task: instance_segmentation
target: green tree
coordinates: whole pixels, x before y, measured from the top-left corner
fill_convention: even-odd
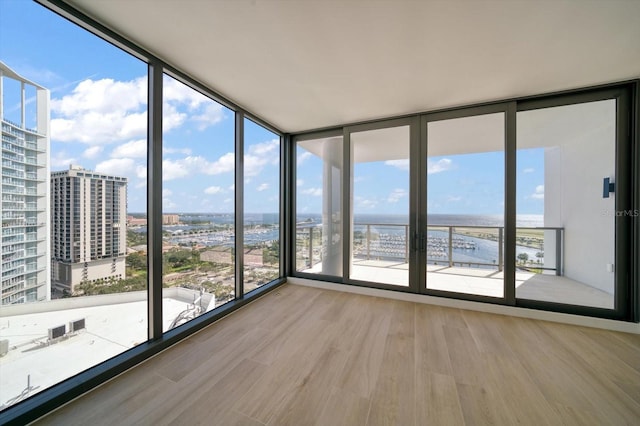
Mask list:
[[[136,271],[142,271],[147,269],[147,260],[146,255],[138,252],[134,252],[129,254],[126,259],[126,266]]]
[[[517,259],[521,262],[519,263],[524,264],[529,260],[529,257],[527,253],[520,253],[517,255]]]
[[[280,246],[279,241],[273,241],[270,246],[266,247],[263,251],[263,263],[272,265],[279,262],[280,250]]]

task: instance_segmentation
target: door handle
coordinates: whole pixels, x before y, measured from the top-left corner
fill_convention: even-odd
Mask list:
[[[607,177],[603,179],[603,198],[609,198],[610,193],[615,192],[615,184],[612,182],[610,182],[611,177]]]

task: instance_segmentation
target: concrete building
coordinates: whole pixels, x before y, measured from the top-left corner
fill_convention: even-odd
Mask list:
[[[147,219],[145,218],[137,218],[131,215],[127,216],[127,225],[130,226],[146,226],[147,224]]]
[[[164,214],[163,217],[163,225],[176,225],[180,223],[179,219],[179,215],[175,214]]]
[[[0,293],[2,305],[40,301],[50,299],[48,256],[48,174],[49,126],[49,90],[20,76],[0,61],[0,109],[2,144],[2,178],[0,207],[2,222],[1,266],[2,282]]]
[[[75,292],[78,285],[84,281],[94,282],[112,279],[120,279],[125,278],[127,178],[111,176],[86,170],[81,167],[72,165],[68,170],[51,173],[52,271],[51,278],[53,287],[59,291]]]

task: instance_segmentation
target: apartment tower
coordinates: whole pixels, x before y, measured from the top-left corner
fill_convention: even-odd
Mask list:
[[[51,282],[57,292],[78,293],[77,286],[83,282],[104,283],[125,278],[126,222],[127,181],[125,177],[112,176],[83,169],[82,167],[71,165],[68,170],[51,173],[51,240],[52,260]]]
[[[49,283],[48,198],[49,173],[48,164],[49,138],[49,90],[22,77],[0,61],[0,111],[2,146],[2,177],[0,206],[2,227],[1,245],[0,249],[2,282],[0,292],[2,305],[49,300],[51,296]]]

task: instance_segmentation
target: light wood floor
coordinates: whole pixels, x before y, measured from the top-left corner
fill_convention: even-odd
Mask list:
[[[495,424],[640,425],[640,336],[344,293],[292,285],[284,286],[41,420],[38,424],[85,425],[297,425],[418,425]]]

